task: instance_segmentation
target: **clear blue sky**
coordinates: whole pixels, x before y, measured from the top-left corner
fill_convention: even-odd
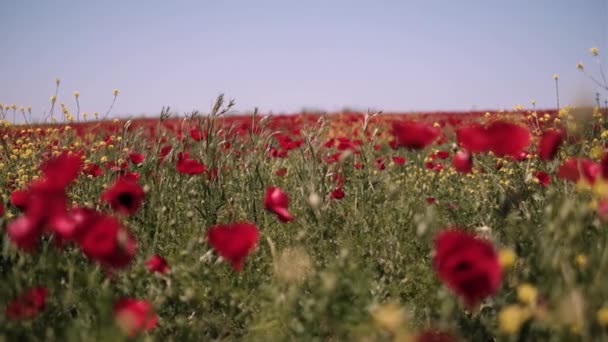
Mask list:
[[[598,46],[608,67],[608,0],[415,1],[261,0],[135,1],[0,0],[0,103],[31,104],[37,113],[48,108],[56,76],[63,80],[59,100],[73,107],[72,91],[79,90],[82,111],[104,111],[111,102],[113,87],[121,90],[114,112],[118,114],[157,113],[164,104],[181,111],[208,110],[215,96],[222,93],[237,100],[237,110],[247,111],[258,105],[262,111],[294,111],[307,107],[335,110],[347,106],[363,109],[370,107],[386,110],[460,110],[511,107],[517,104],[527,105],[535,98],[539,107],[552,107],[555,102],[553,74],[560,74],[562,102],[570,102],[579,97],[593,98],[594,91],[587,80],[574,67],[581,60],[591,70],[594,65],[588,51],[591,46]]]

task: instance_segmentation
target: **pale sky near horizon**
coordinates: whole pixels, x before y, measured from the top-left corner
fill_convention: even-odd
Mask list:
[[[32,105],[38,115],[49,108],[55,77],[62,79],[59,100],[75,109],[72,91],[80,91],[81,112],[105,111],[112,101],[112,88],[121,89],[113,113],[121,115],[157,114],[164,104],[182,112],[199,109],[207,112],[219,92],[237,101],[237,111],[248,112],[256,106],[263,112],[294,112],[306,107],[333,111],[347,106],[359,109],[373,108],[389,111],[457,110],[510,108],[517,104],[528,106],[533,98],[543,108],[555,106],[554,72],[560,75],[560,97],[562,104],[594,100],[595,88],[574,66],[581,60],[592,74],[598,75],[588,49],[596,45],[608,65],[608,0],[418,1],[359,1],[355,0],[265,1],[143,1],[1,0],[0,8],[0,104]]]

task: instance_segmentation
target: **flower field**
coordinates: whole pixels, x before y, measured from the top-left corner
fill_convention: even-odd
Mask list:
[[[164,111],[159,118],[149,119],[55,123],[51,125],[0,125],[0,279],[0,341],[54,340],[69,341],[111,341],[127,339],[191,341],[573,341],[608,340],[608,153],[608,111],[603,108],[519,109],[508,112],[402,114],[358,113],[227,116],[230,105],[220,97],[210,113],[177,118]],[[8,119],[16,110],[2,107],[0,114]]]

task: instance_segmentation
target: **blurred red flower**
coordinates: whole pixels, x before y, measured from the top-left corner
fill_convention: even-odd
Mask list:
[[[201,174],[201,173],[205,172],[206,168],[205,164],[202,163],[194,159],[191,159],[188,152],[178,153],[178,159],[176,165],[176,170],[180,173],[191,175]]]
[[[502,121],[494,121],[486,129],[490,142],[492,152],[498,156],[510,156],[514,158],[518,158],[525,148],[530,144],[531,136],[528,128],[522,125],[514,123]]]
[[[551,180],[551,176],[547,173],[543,171],[536,171],[534,175],[541,185],[545,187],[549,184]]]
[[[289,201],[288,196],[284,191],[277,187],[269,186],[266,191],[264,198],[264,208],[276,214],[280,221],[284,222],[288,222],[293,220],[293,216],[288,210]]]
[[[485,152],[489,151],[490,147],[490,142],[485,130],[484,127],[476,123],[471,125],[460,128],[456,130],[456,134],[459,145],[465,148],[469,151],[474,153],[481,152]]]
[[[25,211],[27,204],[29,196],[28,192],[25,190],[16,190],[12,192],[10,196],[10,200],[11,204],[17,208],[22,211]]]
[[[563,141],[564,137],[563,131],[554,129],[550,129],[545,131],[544,131],[538,145],[538,154],[540,159],[545,161],[553,159],[557,153],[559,148]]]
[[[203,140],[203,134],[201,134],[201,131],[197,128],[193,128],[191,129],[190,129],[189,133],[191,137],[194,141],[199,141]]]
[[[122,268],[129,264],[135,255],[137,246],[133,237],[121,224],[116,218],[98,213],[91,213],[82,221],[80,227],[76,228],[78,233],[75,239],[84,253],[90,258],[97,261],[103,265],[114,268]]]
[[[593,184],[598,176],[602,173],[601,166],[589,159],[583,158],[570,157],[565,160],[558,168],[557,173],[560,178],[574,182],[578,182],[581,177],[586,181]]]
[[[407,159],[405,157],[399,156],[393,156],[392,158],[393,162],[397,165],[404,165],[406,163]]]
[[[8,318],[14,320],[20,320],[31,319],[44,309],[48,293],[48,289],[44,287],[35,287],[28,290],[15,299],[9,302],[5,310],[5,313]]]
[[[519,124],[503,121],[495,121],[484,127],[478,124],[474,124],[460,128],[456,131],[457,139],[460,145],[471,152],[484,152],[491,151],[499,157],[510,156],[514,158],[519,158],[524,150],[530,143],[531,137],[528,127]]]
[[[448,333],[440,331],[434,330],[430,330],[428,331],[424,331],[415,336],[414,342],[455,342],[458,340],[454,336]]]
[[[231,262],[233,268],[237,271],[242,270],[243,262],[256,245],[259,237],[259,232],[257,228],[253,223],[245,222],[238,222],[230,224],[221,224],[210,227],[207,232],[208,243],[216,250],[219,255]]]
[[[467,151],[462,150],[457,152],[454,156],[452,160],[452,165],[456,171],[463,173],[468,173],[472,171],[473,163],[473,158],[471,154]]]
[[[78,177],[82,166],[82,161],[81,157],[75,154],[69,154],[66,151],[58,156],[52,158],[43,163],[40,168],[43,174],[43,180],[46,186],[55,190],[63,191],[70,183]]]
[[[103,171],[99,165],[94,163],[89,163],[84,166],[83,171],[84,174],[89,175],[93,177],[97,177],[102,175]]]
[[[345,194],[341,186],[334,188],[330,193],[330,198],[339,200],[344,198],[345,196]]]
[[[134,152],[130,152],[128,156],[130,161],[134,164],[138,165],[139,164],[143,163],[144,159],[144,155],[139,153]]]
[[[469,308],[475,307],[480,301],[496,292],[501,285],[501,270],[496,251],[491,243],[457,228],[450,228],[440,232],[435,239],[435,255],[433,259],[434,268],[440,278],[447,286],[464,300],[465,305]]]
[[[130,215],[135,214],[142,204],[145,194],[143,188],[138,183],[119,177],[113,185],[101,194],[101,199],[109,203],[113,210],[123,214]]]
[[[440,129],[421,122],[411,121],[393,121],[392,126],[392,130],[391,132],[395,138],[395,146],[400,147],[404,147],[414,149],[421,149],[434,142],[440,134]]]
[[[164,274],[168,272],[170,268],[166,260],[161,256],[157,254],[153,254],[146,262],[146,267],[148,271],[152,273],[154,272],[158,272],[162,274]]]
[[[151,303],[145,300],[141,300],[129,298],[124,298],[116,302],[113,309],[114,316],[117,323],[122,330],[132,337],[136,336],[139,332],[149,331],[155,328],[159,319]]]

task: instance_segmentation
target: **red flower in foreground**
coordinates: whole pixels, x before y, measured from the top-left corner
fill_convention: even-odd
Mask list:
[[[439,233],[435,240],[435,255],[433,259],[434,267],[439,277],[453,292],[462,297],[466,306],[473,309],[480,301],[496,292],[500,286],[501,280],[501,270],[496,251],[491,243],[459,229],[448,229]]]
[[[564,135],[563,131],[559,130],[551,129],[544,132],[539,142],[538,147],[538,152],[539,158],[546,161],[554,158],[557,153],[559,148],[563,141]]]
[[[491,150],[498,156],[510,156],[517,159],[523,151],[529,144],[531,139],[531,135],[528,128],[519,124],[501,121],[494,121],[486,129],[491,145]]]
[[[602,221],[606,221],[608,218],[608,200],[607,198],[603,198],[598,201],[597,209],[596,209],[598,216]]]
[[[92,211],[87,213],[82,212],[82,218],[78,220],[79,226],[76,228],[75,239],[84,253],[90,258],[97,261],[105,266],[115,268],[122,268],[128,265],[134,257],[136,252],[137,246],[136,242],[132,235],[124,228],[116,218]]]
[[[293,215],[288,211],[289,200],[288,195],[284,191],[277,187],[270,186],[268,187],[264,197],[264,205],[266,209],[276,214],[280,221],[284,222],[288,222],[294,219]]]
[[[414,149],[421,149],[434,142],[441,133],[440,129],[421,122],[411,121],[394,121],[392,124],[392,133],[395,138],[395,147],[404,147]]]
[[[591,159],[570,157],[565,160],[558,168],[557,173],[560,178],[574,182],[578,182],[581,177],[586,181],[590,183],[594,183],[596,179],[602,172],[601,165],[594,163]]]
[[[176,163],[176,168],[178,172],[185,174],[192,175],[200,174],[206,171],[206,166],[198,161],[189,157],[189,153],[185,152],[178,154],[178,159]]]
[[[448,333],[434,330],[426,331],[420,333],[415,337],[414,341],[417,342],[455,342],[458,340],[454,336]]]
[[[137,165],[143,163],[144,159],[144,155],[139,153],[138,153],[133,152],[128,154],[129,159],[132,163]]]
[[[162,274],[164,274],[168,272],[170,268],[167,262],[164,258],[157,254],[156,254],[152,256],[146,261],[146,267],[149,272],[158,272]]]
[[[3,203],[0,203],[0,216],[1,218],[4,214],[4,207]]]
[[[608,179],[608,153],[604,154],[600,162],[601,172],[602,176],[604,179]]]
[[[458,151],[454,156],[452,160],[452,165],[456,171],[463,173],[467,173],[471,172],[473,165],[473,160],[472,156],[469,152],[465,151]]]
[[[459,144],[471,152],[483,152],[492,151],[498,156],[510,156],[514,158],[520,158],[521,154],[530,142],[531,136],[528,128],[519,124],[503,121],[494,121],[486,127],[476,124],[464,127],[458,129],[456,133]]]
[[[9,223],[7,227],[7,233],[10,240],[18,247],[26,251],[33,251],[38,245],[42,232],[41,227],[36,220],[26,215],[22,215]]]
[[[57,156],[52,158],[43,163],[40,168],[44,176],[44,180],[47,186],[55,190],[63,190],[74,180],[78,177],[82,164],[81,157],[75,154],[69,154],[65,152]]]
[[[5,309],[5,313],[8,318],[14,320],[18,320],[31,319],[44,309],[48,294],[48,290],[44,287],[35,287],[25,292],[18,297],[10,302]]]
[[[158,318],[151,303],[145,300],[140,300],[129,298],[125,298],[118,301],[114,306],[113,310],[115,319],[117,323],[129,336],[134,337],[139,333],[145,331],[149,331],[156,327],[158,320]]]
[[[240,271],[246,258],[256,245],[259,237],[259,232],[257,228],[254,224],[247,222],[239,222],[230,224],[221,224],[210,227],[207,233],[208,242],[217,252],[221,256],[231,262],[232,266],[236,271]]]
[[[473,125],[462,127],[456,130],[456,134],[458,143],[469,151],[474,153],[481,152],[485,152],[489,151],[490,147],[490,143],[484,127],[478,124],[473,124]]]
[[[141,205],[145,194],[143,188],[135,182],[127,180],[121,177],[109,188],[104,191],[101,196],[101,200],[108,202],[112,208],[114,210],[124,214],[131,215],[137,212]]]

